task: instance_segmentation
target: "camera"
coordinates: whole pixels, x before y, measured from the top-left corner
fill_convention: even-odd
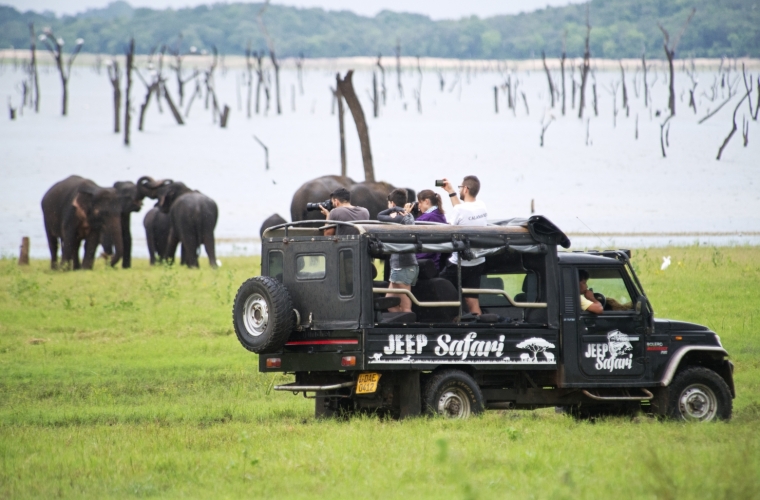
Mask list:
[[[435,187],[443,187],[445,183],[445,181],[443,180],[435,180]]]
[[[316,211],[320,210],[320,207],[324,207],[326,210],[331,211],[334,207],[331,199],[322,202],[312,203],[306,203],[306,211]]]

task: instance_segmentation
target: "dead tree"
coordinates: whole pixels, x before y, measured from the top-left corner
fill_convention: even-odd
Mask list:
[[[345,139],[344,114],[343,99],[340,90],[340,85],[336,85],[336,89],[331,89],[333,93],[334,98],[338,105],[339,136],[340,140],[341,175],[342,176],[347,176],[347,165]],[[340,76],[338,72],[336,75],[336,84],[340,82]]]
[[[693,108],[695,114],[697,114],[696,102],[695,97],[695,92],[698,82],[696,75],[693,58],[691,64],[691,70],[686,70],[687,75],[689,76],[692,84],[692,86],[689,90],[689,107]]]
[[[29,72],[30,76],[32,93],[31,97],[35,112],[39,113],[39,85],[38,72],[36,58],[36,39],[34,28],[34,23],[30,22],[29,24],[30,40],[30,48],[31,56],[29,68]]]
[[[385,76],[385,72],[384,68],[381,63],[382,54],[378,54],[378,56],[376,64],[380,70],[381,74],[381,87],[382,103],[385,107],[386,101],[386,91]]]
[[[743,146],[747,148],[748,142],[749,122],[744,115],[742,120],[743,124],[742,128],[743,142]]]
[[[251,118],[252,90],[253,72],[252,71],[253,67],[251,58],[252,54],[251,47],[251,42],[249,39],[246,49],[245,56],[246,60],[247,78],[247,107],[246,105],[247,112],[247,116],[249,119]]]
[[[179,100],[179,106],[181,107],[184,103],[184,85],[191,80],[197,75],[197,71],[194,71],[193,74],[185,79],[182,76],[182,62],[186,54],[183,54],[181,50],[182,34],[180,34],[174,47],[169,49],[169,53],[174,57],[174,65],[170,65],[171,69],[175,71]],[[191,46],[190,53],[194,53],[198,50]]]
[[[673,61],[676,49],[685,30],[696,11],[696,8],[692,8],[692,10],[685,22],[680,32],[671,45],[668,31],[658,22],[658,26],[662,32],[664,37],[664,41],[663,46],[668,60],[670,77],[669,82],[669,107],[671,115],[675,115],[675,101],[674,78],[674,68]]]
[[[373,114],[374,118],[378,118],[379,114],[379,101],[378,97],[377,74],[373,70],[373,93],[371,99],[373,106]]]
[[[108,76],[113,88],[114,118],[114,133],[119,133],[120,131],[121,90],[120,85],[121,74],[119,69],[118,62],[114,60],[107,63]]]
[[[397,65],[396,63],[397,75],[397,84],[399,92],[400,97],[402,98],[404,97],[403,92],[403,87],[401,81],[401,72],[400,53],[401,55],[400,39],[397,38],[397,43],[395,47],[396,59]]]
[[[567,31],[565,31],[563,35],[563,47],[560,61],[561,77],[562,95],[562,107],[561,111],[563,116],[565,115],[566,107],[566,98],[565,75],[566,46],[566,39]]]
[[[529,109],[525,93],[522,91],[521,90],[521,95],[526,111],[526,115],[529,115]]]
[[[645,52],[642,52],[642,61],[643,83],[644,97],[645,103],[645,107],[649,107],[649,90],[647,78],[647,70],[648,68],[646,63]]]
[[[268,148],[257,136],[253,135],[253,137],[259,144],[264,150],[265,154],[265,170],[269,170],[269,161]]]
[[[626,117],[630,116],[629,115],[629,108],[628,99],[627,88],[625,80],[625,71],[621,61],[619,61],[621,72],[622,94],[622,106],[626,111]]]
[[[553,115],[549,115],[549,119],[545,124],[543,119],[542,118],[541,126],[540,143],[540,147],[544,147],[544,141],[545,133],[551,124],[554,120],[555,119]]]
[[[134,38],[131,38],[129,45],[126,51],[126,56],[125,75],[126,79],[125,98],[125,109],[124,140],[125,145],[130,145],[130,129],[131,115],[130,111],[131,107],[130,95],[132,82],[132,72],[134,65],[134,59],[135,47]]]
[[[595,73],[593,72],[591,73],[593,82],[592,83],[592,95],[593,101],[592,99],[593,108],[595,116],[598,116],[598,103],[597,86],[596,84]]]
[[[355,93],[352,82],[353,70],[349,70],[342,80],[338,74],[337,83],[341,95],[346,102],[352,114],[356,126],[361,148],[366,182],[375,182],[374,171],[368,129],[363,111],[360,103]]]
[[[63,89],[62,104],[62,115],[67,116],[68,100],[68,83],[70,76],[72,64],[78,54],[81,51],[84,41],[81,37],[76,40],[74,48],[69,56],[68,60],[64,64],[63,50],[64,40],[55,36],[50,28],[43,29],[43,37],[48,49],[54,57],[58,71],[60,76]]]
[[[264,83],[263,66],[262,62],[264,55],[263,51],[259,52],[255,51],[253,55],[257,62],[257,67],[256,71],[257,77],[256,96],[255,111],[256,114],[259,114],[260,110],[260,95],[262,84]]]
[[[713,116],[733,98],[736,94],[738,89],[734,89],[734,85],[738,79],[738,77],[734,82],[730,82],[728,86],[728,96],[715,110],[708,112],[708,114],[698,121],[698,124],[701,124]]]
[[[747,80],[744,63],[742,63],[742,72],[745,89],[748,93],[748,99],[749,113],[751,118],[756,122],[758,117],[758,112],[760,109],[760,76],[758,77],[757,96],[755,109],[753,112],[752,105],[752,99],[751,94],[753,83],[751,75],[750,76],[748,85]]]
[[[590,56],[589,41],[591,28],[589,18],[589,2],[586,5],[586,27],[585,48],[584,52],[583,65],[581,73],[580,99],[579,104],[579,118],[582,118],[585,105],[585,89],[590,68]]]
[[[660,124],[660,136],[661,150],[663,158],[666,158],[666,138],[669,133],[669,121],[674,115],[670,114],[664,121],[664,122]]]
[[[552,80],[551,74],[547,65],[546,60],[545,53],[542,49],[542,57],[543,67],[545,71],[548,81],[549,91],[551,98],[551,108],[554,108],[555,104],[555,91],[554,84]]]
[[[613,101],[613,127],[616,127],[616,119],[618,114],[618,110],[616,102],[618,88],[620,87],[620,82],[612,82],[609,89],[605,89],[612,95]]]
[[[443,92],[445,88],[445,80],[443,74],[444,73],[440,70],[438,70],[438,74],[440,89],[441,92]]]
[[[137,75],[146,87],[146,93],[143,102],[140,106],[140,111],[138,121],[138,131],[144,131],[144,121],[146,112],[152,96],[159,93],[159,79],[153,78],[151,82],[146,81],[138,70],[136,70]],[[157,101],[159,98],[157,95]]]
[[[298,78],[299,90],[300,95],[304,95],[303,84],[303,73],[304,55],[302,51],[296,60],[297,74]]]
[[[273,41],[270,36],[263,21],[263,15],[266,9],[268,8],[270,0],[266,0],[260,9],[257,15],[257,20],[260,27],[265,38],[269,52],[270,59],[274,67],[275,77],[277,115],[281,114],[280,84],[279,83],[279,64],[277,60]]]
[[[747,89],[746,93],[738,103],[735,108],[733,113],[732,124],[732,128],[730,132],[719,149],[716,159],[720,160],[723,152],[725,148],[737,130],[736,115],[738,111],[744,100],[748,98],[750,94],[751,90]]]
[[[498,86],[494,86],[493,88],[494,92],[494,98],[495,112],[497,115],[499,111],[498,102]]]
[[[189,112],[194,101],[197,96],[202,96],[202,90],[199,78],[196,77],[195,82],[195,87],[190,99],[186,108],[185,115],[186,118],[189,117]]]

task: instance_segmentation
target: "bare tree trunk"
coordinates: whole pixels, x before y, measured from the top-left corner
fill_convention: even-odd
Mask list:
[[[108,65],[108,70],[109,78],[112,84],[113,88],[114,116],[114,133],[119,133],[121,120],[120,117],[121,97],[120,80],[120,75],[118,63],[115,59],[111,64]]]
[[[397,43],[395,48],[397,65],[397,84],[399,92],[401,98],[403,98],[403,87],[401,81],[401,74],[400,53],[401,55],[400,39],[397,38]]]
[[[552,79],[551,74],[547,65],[545,55],[545,53],[542,49],[542,59],[544,70],[545,70],[548,82],[549,90],[551,98],[551,108],[554,108],[555,104],[555,97],[554,93],[555,93],[554,85]]]
[[[386,91],[385,76],[385,72],[384,68],[381,63],[382,54],[378,54],[377,62],[376,64],[379,68],[381,72],[381,87],[382,103],[384,107],[386,104]]]
[[[144,118],[151,98],[154,92],[157,92],[158,83],[150,83],[147,88],[147,92],[143,102],[140,107],[140,112],[138,120],[138,131],[143,131],[144,127]]]
[[[344,116],[343,98],[340,91],[340,87],[338,84],[333,92],[333,93],[338,105],[339,134],[340,142],[341,172],[341,176],[347,176],[347,165],[346,154],[345,139]],[[336,82],[340,82],[340,75],[336,74]]]
[[[363,111],[360,103],[355,93],[352,82],[353,70],[349,70],[343,80],[338,76],[337,81],[338,87],[342,96],[345,100],[352,114],[356,125],[361,147],[366,182],[375,182],[375,178],[368,129]]]
[[[226,128],[229,116],[230,109],[228,105],[225,105],[221,113],[220,118],[220,127],[222,128]]]
[[[171,98],[167,88],[164,81],[161,81],[159,89],[162,91],[163,96],[167,103],[178,125],[184,125],[184,122],[179,111]]]
[[[628,99],[627,88],[625,78],[625,71],[621,61],[619,61],[621,71],[622,89],[622,106],[626,111],[626,117],[630,116],[629,115],[629,110]]]
[[[376,119],[379,115],[379,101],[378,97],[377,74],[373,70],[373,95],[372,99],[373,109],[373,115]]]
[[[263,53],[259,56],[258,52],[254,52],[254,56],[257,60],[257,79],[256,94],[255,113],[259,115],[260,109],[260,94],[261,88],[263,81],[263,69],[262,65]]]
[[[580,97],[579,106],[579,118],[583,118],[583,112],[585,105],[585,89],[588,75],[590,68],[590,55],[589,42],[591,26],[589,20],[589,2],[586,5],[586,26],[587,28],[585,40],[585,47],[582,72],[581,77]]]
[[[297,60],[296,59],[297,70],[299,89],[300,95],[304,95],[303,84],[303,71],[304,55],[301,51]]]
[[[246,64],[248,80],[247,83],[247,103],[246,107],[247,111],[247,118],[251,119],[252,90],[252,81],[253,77],[252,70],[252,64],[251,57],[252,53],[251,48],[251,43],[249,39],[247,46],[245,55],[246,59]]]
[[[31,53],[30,68],[29,70],[32,81],[33,96],[32,100],[36,114],[39,112],[39,89],[38,72],[36,60],[36,38],[34,28],[34,24],[30,21],[29,26],[31,44],[30,49]]]
[[[562,105],[561,112],[564,117],[566,110],[566,98],[565,75],[565,64],[566,54],[564,48],[562,53],[560,62],[561,70],[561,75],[562,95],[561,93],[562,101]]]
[[[135,47],[134,38],[131,38],[126,55],[126,63],[125,68],[126,78],[125,101],[124,145],[130,145],[130,127],[131,117],[130,108],[131,104],[130,100],[130,96],[132,81],[132,73],[134,62],[134,57]]]
[[[744,100],[748,98],[750,94],[750,90],[748,89],[744,96],[738,103],[734,111],[732,121],[732,129],[729,134],[725,139],[723,143],[719,149],[716,159],[719,160],[721,159],[722,153],[726,147],[737,130],[736,115],[738,111]],[[743,134],[744,132],[744,124],[743,126]],[[746,137],[745,135],[745,140],[747,140]]]
[[[663,47],[665,51],[668,60],[670,80],[669,81],[669,108],[671,115],[675,115],[675,101],[674,78],[674,68],[673,61],[678,44],[685,30],[696,11],[693,7],[691,12],[684,24],[681,31],[675,40],[670,45],[669,35],[668,31],[658,22],[658,26],[662,32],[664,37]]]
[[[279,79],[279,70],[280,68],[275,55],[274,51],[270,51],[270,57],[274,67],[275,76],[276,98],[277,114],[280,115],[281,113],[280,84]]]
[[[63,40],[56,37],[50,29],[46,28],[43,33],[44,40],[48,49],[53,56],[62,82],[62,115],[67,116],[68,96],[68,82],[70,75],[72,65],[76,57],[82,48],[83,42],[81,38],[77,40],[74,48],[69,56],[68,60],[64,64],[63,55]]]
[[[649,95],[647,77],[647,66],[646,62],[645,53],[642,53],[642,58],[643,80],[644,95],[645,103],[645,107],[648,107],[649,103]]]
[[[494,98],[495,112],[497,115],[499,111],[498,102],[498,86],[494,86],[493,88],[494,92]]]

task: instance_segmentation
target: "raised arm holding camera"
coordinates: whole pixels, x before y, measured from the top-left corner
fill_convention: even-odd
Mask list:
[[[361,220],[369,220],[369,213],[366,208],[351,205],[350,200],[350,192],[344,188],[338,188],[330,194],[330,202],[332,206],[329,210],[326,203],[320,203],[318,207],[327,220],[347,222]],[[338,225],[336,228],[329,228],[323,231],[325,236],[338,235],[358,234],[358,231],[354,228],[342,225]]]
[[[483,202],[476,199],[480,189],[480,181],[475,175],[465,176],[459,188],[457,193],[449,180],[444,178],[440,181],[436,181],[436,185],[440,185],[449,195],[453,207],[448,212],[446,218],[450,224],[466,226],[487,226],[487,209]],[[480,288],[480,280],[485,268],[485,258],[481,257],[471,260],[461,260],[461,288]],[[446,266],[441,276],[457,286],[457,265],[459,257],[457,253],[453,253]],[[477,295],[464,295],[465,303],[470,313],[476,315],[482,314]]]

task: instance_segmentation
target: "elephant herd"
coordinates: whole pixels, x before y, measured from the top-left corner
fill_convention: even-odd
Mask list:
[[[78,176],[71,176],[52,186],[43,197],[41,205],[51,257],[51,269],[58,268],[58,247],[61,246],[61,268],[92,269],[97,248],[100,244],[109,256],[111,266],[116,266],[121,259],[123,269],[131,267],[132,238],[130,231],[130,214],[140,211],[144,198],[157,200],[156,205],[145,215],[144,224],[151,265],[158,260],[174,261],[177,247],[181,242],[181,263],[191,267],[197,267],[201,244],[205,247],[211,267],[217,267],[214,232],[218,217],[218,209],[214,200],[182,183],[171,180],[156,180],[145,175],[135,183],[128,181],[117,182],[111,187],[100,187],[92,181]],[[387,205],[387,196],[395,187],[385,182],[357,182],[346,176],[324,176],[304,183],[294,194],[291,204],[291,219],[295,221],[324,218],[320,211],[306,211],[307,203],[326,201],[333,191],[342,187],[351,191],[351,204],[367,208],[373,220]],[[260,236],[267,227],[287,222],[276,214],[267,219],[261,227]],[[84,257],[80,263],[79,250],[84,240]],[[410,199],[415,199],[414,191],[407,189]]]
[[[131,267],[132,239],[130,229],[130,214],[140,210],[145,197],[157,200],[155,207],[150,210],[144,220],[151,265],[158,259],[173,261],[178,244],[182,242],[181,261],[190,267],[198,267],[198,255],[202,243],[205,247],[211,266],[216,267],[214,231],[218,216],[217,205],[211,198],[189,188],[183,183],[166,179],[158,181],[146,176],[142,177],[135,183],[128,181],[117,182],[111,187],[100,187],[92,181],[78,176],[71,176],[52,186],[43,197],[41,205],[51,257],[51,268],[56,269],[59,242],[61,246],[61,268],[92,269],[97,248],[101,244],[110,258],[110,265],[115,267],[121,259],[123,269]],[[78,250],[84,240],[84,257],[80,263]]]
[[[314,220],[325,219],[320,211],[307,211],[305,206],[309,203],[321,202],[327,200],[332,192],[341,187],[346,189],[351,193],[351,205],[364,207],[368,210],[371,219],[376,219],[379,212],[387,208],[387,195],[396,188],[387,182],[356,182],[349,177],[331,175],[317,178],[307,182],[300,187],[293,196],[290,209],[292,222],[304,220]],[[287,222],[280,215],[276,214],[265,220],[260,229],[260,236],[269,227]],[[409,200],[414,200],[416,196],[414,190],[406,188]]]

